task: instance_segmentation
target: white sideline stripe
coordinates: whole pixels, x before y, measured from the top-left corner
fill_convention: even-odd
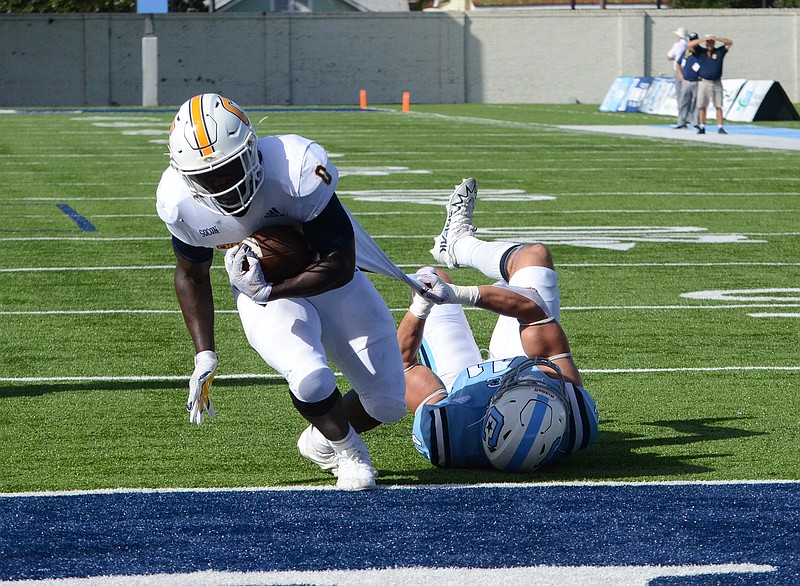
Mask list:
[[[770,371],[796,372],[800,370],[800,365],[772,366],[750,365],[748,366],[687,367],[620,368],[616,369],[580,369],[583,374],[643,374],[693,372]],[[0,377],[0,382],[8,383],[82,382],[159,382],[188,381],[189,376],[183,375],[124,375],[120,376],[29,377]],[[218,374],[214,380],[271,379],[285,379],[281,375],[273,373],[241,373],[237,374]],[[342,376],[341,372],[336,372],[335,376]]]
[[[108,242],[133,241],[169,241],[169,239],[162,236],[154,237],[68,237],[43,236],[41,237],[8,237],[0,238],[0,241],[6,242],[27,241],[76,241],[89,242],[94,241],[107,243]]]
[[[636,374],[659,373],[694,372],[714,372],[737,371],[800,371],[800,365],[795,366],[731,366],[709,367],[676,367],[654,368],[616,369],[580,369],[582,373],[597,374]]]
[[[496,483],[452,484],[378,485],[376,490],[393,491],[406,491],[438,489],[505,489],[528,488],[573,487],[628,487],[651,486],[710,486],[767,485],[800,484],[800,480],[790,479],[738,479],[734,480],[676,480],[654,481],[563,481],[541,482]],[[339,490],[333,485],[309,485],[307,486],[272,486],[226,487],[180,487],[138,488],[83,489],[58,491],[34,491],[14,493],[0,493],[0,498],[54,497],[67,496],[80,496],[126,494],[212,493],[293,492]]]
[[[635,195],[678,196],[709,196],[709,191],[636,191]],[[68,201],[146,201],[153,201],[153,197],[68,197]],[[712,194],[716,197],[725,196],[761,196],[786,195],[786,191],[764,191],[760,192],[729,192]],[[631,191],[609,191],[603,192],[597,191],[589,192],[563,192],[551,194],[555,196],[619,195],[631,195]],[[64,201],[65,197],[27,197],[25,202],[38,201]],[[554,211],[546,213],[593,213],[590,211]],[[666,210],[642,210],[641,213],[654,213]],[[341,192],[337,191],[337,195],[352,197],[347,191]],[[389,212],[397,214],[408,213],[412,214],[425,213],[421,212],[410,211],[408,212]],[[677,210],[689,212],[702,212],[707,210],[701,209],[695,210]],[[158,183],[142,183],[138,185],[149,185],[156,186]],[[627,210],[609,210],[614,212],[627,213]],[[442,195],[447,195],[448,189],[444,187]],[[751,210],[734,210],[735,211],[750,212]],[[797,211],[788,208],[787,212]],[[520,212],[501,212],[516,214]],[[372,212],[373,216],[381,212]],[[752,210],[756,212],[764,210]],[[719,210],[724,212],[729,210]],[[359,213],[354,215],[363,215]]]
[[[757,318],[800,318],[800,313],[768,313],[749,313],[747,316]]]
[[[623,306],[582,306],[562,307],[561,310],[574,311],[590,311],[641,310],[680,310],[689,309],[696,310],[719,309],[735,309],[759,307],[777,308],[788,307],[786,308],[800,307],[799,303],[767,303],[765,304],[732,304],[710,305],[698,305],[694,306],[686,305],[677,305]],[[470,307],[465,309],[475,310],[479,308]]]
[[[64,377],[36,377],[0,378],[0,382],[15,383],[76,382],[159,382],[188,381],[189,377],[185,375],[134,375],[128,376],[125,375],[121,376],[86,376]],[[269,379],[279,379],[283,381],[284,377],[275,373],[254,373],[252,374],[219,374],[215,376],[215,380]],[[341,373],[336,372],[336,376],[342,376]]]
[[[663,140],[693,142],[699,142],[717,147],[737,146],[735,147],[770,149],[788,151],[800,150],[800,141],[790,138],[755,135],[741,135],[733,134],[721,135],[715,134],[698,135],[694,132],[678,132],[674,129],[655,125],[560,125],[478,118],[434,113],[413,112],[402,114],[423,118],[446,120],[471,124],[532,130],[544,134],[554,134],[559,130],[571,133],[601,133],[632,136],[638,138],[659,141]]]
[[[586,268],[609,267],[715,267],[738,266],[800,266],[800,262],[772,262],[750,261],[734,261],[732,262],[699,262],[695,263],[685,262],[646,263],[559,263],[556,267]]]
[[[598,305],[582,307],[562,307],[560,311],[615,311],[619,310],[626,311],[656,309],[667,309],[671,310],[678,309],[740,309],[754,307],[800,307],[800,304],[794,303],[732,303],[729,305]],[[463,308],[473,310],[479,309],[476,307]]]
[[[182,313],[178,309],[172,310],[136,310],[128,309],[112,310],[107,309],[103,310],[52,310],[30,311],[0,311],[0,315],[91,315],[114,314],[178,314]],[[237,310],[216,310],[214,314],[228,314],[237,313]]]
[[[717,267],[740,266],[767,266],[771,267],[800,266],[800,262],[731,261],[731,262],[693,262],[637,263],[560,263],[556,267],[583,268],[630,267],[634,268],[647,267]],[[77,267],[18,267],[0,268],[0,273],[33,272],[108,271],[149,270],[174,270],[175,264],[168,265],[126,266],[99,266]],[[406,263],[397,265],[402,268],[417,268],[421,263]],[[212,266],[212,269],[224,269],[223,265]]]
[[[776,566],[745,563],[723,564],[645,565],[549,566],[545,565],[489,568],[451,567],[427,567],[419,566],[363,569],[359,570],[299,570],[238,572],[208,570],[188,573],[96,576],[85,578],[66,578],[47,580],[0,581],[0,585],[13,586],[40,586],[46,584],[56,586],[192,586],[251,586],[256,584],[266,586],[294,584],[312,584],[316,586],[337,586],[345,583],[351,586],[415,586],[428,583],[444,586],[462,586],[466,584],[490,584],[500,586],[524,584],[536,584],[540,586],[560,586],[564,584],[579,584],[585,586],[646,586],[657,578],[717,575],[771,573],[779,570]]]
[[[690,305],[653,305],[631,306],[563,306],[560,311],[625,311],[648,310],[704,310],[762,308],[795,308],[800,307],[799,303],[755,303],[751,304]],[[180,314],[180,309],[97,309],[95,310],[40,310],[18,311],[0,311],[0,315],[36,316],[41,315],[91,315],[114,314]],[[214,314],[237,314],[238,310],[216,310]],[[406,313],[407,307],[389,309],[393,313]],[[483,311],[475,307],[464,307],[464,311]],[[778,315],[787,316],[792,314],[775,314]]]
[[[733,262],[700,262],[694,263],[690,262],[642,263],[559,263],[557,267],[582,268],[630,267],[634,268],[647,267],[717,267],[740,266],[767,266],[771,267],[800,266],[800,262],[731,261]],[[29,272],[34,272],[107,271],[150,270],[174,270],[175,264],[168,265],[129,266],[57,267],[22,267],[0,268],[0,273]],[[421,263],[407,263],[396,265],[402,268],[417,268]],[[212,269],[221,269],[225,267],[212,265]]]
[[[22,237],[12,237],[0,238],[0,242],[27,242],[36,241],[59,242],[131,242],[168,241],[162,236],[138,236],[106,238],[95,236],[34,236]],[[372,238],[376,240],[432,240],[433,236],[427,235],[371,234]],[[797,236],[800,232],[741,232],[746,236]],[[601,229],[605,229],[609,227],[601,227]]]
[[[699,208],[697,209],[665,209],[643,210],[616,210],[612,209],[574,210],[501,210],[493,211],[491,215],[512,215],[516,217],[523,215],[582,215],[601,214],[605,215],[614,214],[660,214],[671,213],[675,214],[726,213],[746,214],[759,213],[772,214],[770,213],[785,214],[796,213],[800,210],[788,209],[707,209]],[[431,216],[431,211],[388,211],[384,212],[358,212],[358,217],[373,216]],[[91,218],[146,218],[153,219],[153,214],[92,214]],[[26,214],[16,217],[33,218],[43,218],[52,216],[52,214]]]

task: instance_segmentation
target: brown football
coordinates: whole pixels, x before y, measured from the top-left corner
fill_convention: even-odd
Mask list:
[[[302,234],[290,226],[275,226],[260,230],[244,240],[241,244],[247,244],[259,258],[265,278],[271,282],[276,283],[298,275],[315,260],[316,254],[308,245]]]

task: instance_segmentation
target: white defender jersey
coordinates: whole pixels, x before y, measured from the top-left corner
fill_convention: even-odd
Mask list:
[[[338,181],[338,169],[329,161],[326,151],[317,143],[296,135],[280,135],[261,138],[257,143],[264,171],[264,181],[253,197],[246,214],[239,217],[216,214],[194,200],[183,178],[170,166],[164,172],[157,189],[157,211],[171,233],[180,240],[193,246],[212,248],[222,251],[240,242],[258,230],[275,225],[302,224],[316,218],[328,204],[334,194]]]

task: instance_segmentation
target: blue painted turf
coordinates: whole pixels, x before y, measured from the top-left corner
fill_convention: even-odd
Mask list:
[[[75,222],[75,223],[82,232],[92,232],[97,231],[97,228],[86,218],[80,214],[68,204],[57,204],[58,209],[62,211],[68,217]]]
[[[49,496],[0,496],[0,580],[196,572],[210,570],[243,572],[288,570],[361,569],[402,566],[495,568],[536,566],[577,566],[759,564],[775,566],[778,571],[766,573],[656,579],[651,584],[797,584],[800,573],[800,484],[796,483],[731,484],[538,485],[502,487],[383,489],[360,494],[328,490],[284,490],[114,493]]]
[[[757,136],[769,136],[783,138],[800,139],[800,129],[752,126],[744,125],[729,125],[727,124],[723,127],[731,134],[737,134]]]
[[[794,139],[800,140],[800,129],[757,126],[747,125],[732,123],[725,123],[723,125],[727,133],[731,135],[761,136],[777,138]],[[675,129],[674,125],[659,125],[656,127],[673,129],[689,133],[696,133],[696,129],[692,128],[682,129]],[[718,130],[718,126],[714,123],[708,123],[706,126],[708,134],[715,134]]]

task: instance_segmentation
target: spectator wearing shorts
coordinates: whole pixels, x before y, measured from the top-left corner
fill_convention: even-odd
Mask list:
[[[723,89],[722,84],[723,62],[726,55],[733,43],[731,39],[719,37],[712,35],[707,35],[701,39],[690,41],[687,50],[695,51],[695,56],[699,64],[699,77],[697,95],[697,105],[699,121],[698,134],[706,134],[705,124],[707,107],[710,100],[715,107],[718,130],[719,134],[727,134],[723,126]],[[717,43],[722,43],[722,46],[717,47]]]

